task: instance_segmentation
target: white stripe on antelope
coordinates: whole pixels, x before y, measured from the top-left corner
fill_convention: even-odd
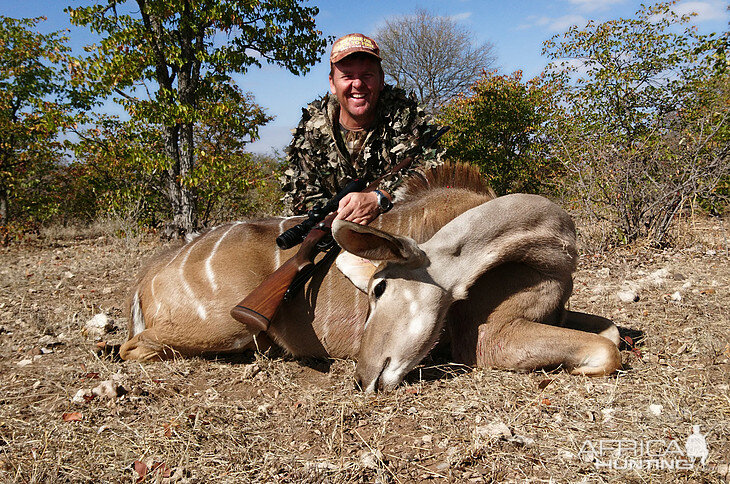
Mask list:
[[[518,194],[495,198],[473,167],[447,164],[405,181],[394,210],[382,215],[377,229],[339,221],[332,226],[335,238],[346,251],[337,258],[336,267],[320,271],[293,300],[282,305],[266,335],[294,356],[357,358],[357,378],[364,390],[391,389],[433,348],[440,336],[450,338],[453,360],[471,365],[524,369],[562,366],[575,374],[602,375],[619,369],[618,331],[611,321],[601,317],[568,311],[564,308],[572,290],[572,274],[576,266],[575,228],[568,214],[544,197]],[[161,256],[142,273],[132,292],[130,338],[119,351],[123,358],[146,360],[237,351],[254,347],[252,332],[230,316],[230,309],[297,250],[280,251],[273,241],[280,232],[302,221],[302,217],[278,218],[224,225],[201,235],[181,249]],[[266,338],[257,337],[259,350]]]

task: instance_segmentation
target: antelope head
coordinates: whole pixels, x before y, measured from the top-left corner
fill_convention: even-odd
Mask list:
[[[339,220],[332,224],[334,238],[346,252],[338,259],[338,267],[357,287],[369,294],[369,309],[357,359],[356,378],[364,391],[391,390],[423,359],[436,343],[449,308],[455,301],[467,298],[469,287],[485,272],[508,260],[519,260],[549,272],[573,271],[576,256],[574,227],[568,215],[558,207],[545,199],[531,195],[512,195],[496,199],[469,210],[447,224],[429,240],[419,245],[411,238],[393,235],[370,227]],[[362,260],[378,262],[367,267]]]
[[[338,262],[338,266],[353,283],[369,295],[369,309],[357,361],[356,377],[360,386],[366,391],[390,390],[396,387],[407,373],[420,362],[436,342],[447,310],[451,302],[446,290],[433,279],[429,271],[431,265],[428,257],[413,239],[393,235],[364,226],[338,220],[333,228],[336,240],[349,254],[345,253]],[[364,270],[350,254],[371,261],[378,261],[379,265]]]

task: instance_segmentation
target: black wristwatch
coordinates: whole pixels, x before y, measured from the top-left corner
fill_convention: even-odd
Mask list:
[[[393,203],[382,191],[378,190],[373,190],[377,197],[377,202],[381,213],[387,212],[393,208]]]

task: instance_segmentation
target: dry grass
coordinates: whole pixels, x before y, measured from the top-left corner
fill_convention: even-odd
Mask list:
[[[726,482],[730,452],[730,263],[721,228],[708,221],[685,228],[686,247],[664,252],[634,248],[583,257],[576,279],[572,308],[610,317],[638,343],[638,350],[623,349],[625,371],[608,378],[579,378],[560,373],[518,373],[485,369],[473,370],[430,359],[410,375],[408,383],[391,394],[366,395],[353,390],[353,361],[299,361],[276,354],[249,354],[223,360],[190,359],[151,364],[120,362],[98,355],[95,341],[84,334],[84,323],[100,311],[114,319],[118,330],[104,338],[109,343],[122,343],[126,331],[122,311],[126,290],[144,258],[160,248],[147,239],[136,245],[108,237],[29,244],[0,251],[0,482],[136,482],[140,474],[133,469],[136,460],[151,469],[144,482],[642,482]],[[682,447],[693,426],[699,424],[711,450],[706,468],[680,471],[599,469],[577,457],[586,439],[677,440]],[[98,397],[82,403],[71,403],[78,390],[92,388],[116,375],[128,393],[116,399]],[[626,280],[635,284],[639,302],[623,304],[614,297]],[[489,424],[504,423],[513,437],[490,435]],[[71,412],[80,412],[80,421],[63,421]],[[659,416],[650,411],[650,405],[663,405]]]

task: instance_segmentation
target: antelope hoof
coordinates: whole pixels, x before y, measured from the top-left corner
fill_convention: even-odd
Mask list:
[[[580,365],[572,369],[570,373],[574,375],[597,376],[602,376],[609,375],[622,368],[620,353],[617,346],[607,342],[608,343],[597,348],[589,355],[584,359]]]

